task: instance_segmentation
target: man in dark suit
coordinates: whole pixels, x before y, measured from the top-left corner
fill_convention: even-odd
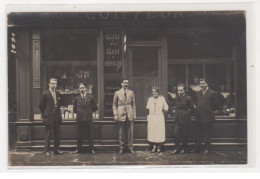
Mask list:
[[[93,119],[92,114],[93,112],[97,111],[98,108],[95,100],[93,96],[94,95],[92,95],[88,93],[88,89],[85,84],[81,83],[79,86],[80,94],[74,98],[74,110],[77,114],[77,141],[77,150],[74,152],[75,154],[83,152],[82,148],[82,144],[84,131],[86,131],[88,136],[89,148],[90,153],[94,155],[95,153],[93,146],[92,137],[92,130],[93,126],[92,123]]]
[[[175,110],[176,108],[175,117],[174,131],[175,143],[175,150],[170,154],[178,154],[176,153],[184,154],[187,150],[187,145],[189,133],[189,129],[191,120],[191,112],[194,112],[196,107],[195,106],[191,97],[185,94],[185,85],[181,83],[182,84],[178,84],[177,89],[178,94],[176,99],[175,100]],[[182,141],[182,147],[180,144]]]
[[[52,131],[53,131],[54,137],[54,149],[53,153],[55,154],[59,154],[63,153],[59,151],[60,137],[60,127],[62,120],[60,108],[60,93],[56,90],[57,84],[57,79],[53,78],[52,77],[49,81],[49,89],[43,92],[43,93],[40,100],[39,109],[40,109],[42,114],[43,122],[45,125],[45,147],[44,149],[45,155],[49,157],[51,155],[50,150],[50,140]]]
[[[199,152],[200,150],[200,146],[203,138],[205,138],[205,145],[203,149],[203,152],[206,156],[209,152],[209,149],[211,138],[212,125],[215,118],[215,111],[218,107],[217,102],[217,92],[210,89],[209,89],[207,81],[204,77],[203,79],[200,79],[201,92],[200,90],[197,95],[198,102],[197,100],[197,108],[195,124],[197,129],[195,139],[196,137],[196,147],[190,152]]]

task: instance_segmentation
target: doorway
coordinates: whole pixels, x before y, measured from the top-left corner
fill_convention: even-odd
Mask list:
[[[126,76],[130,81],[130,88],[134,91],[136,103],[136,111],[137,117],[146,117],[146,105],[149,97],[152,96],[152,87],[157,87],[160,89],[162,84],[160,79],[161,77],[161,72],[160,68],[161,66],[160,62],[161,56],[161,46],[131,46],[128,50],[128,57],[126,61]]]

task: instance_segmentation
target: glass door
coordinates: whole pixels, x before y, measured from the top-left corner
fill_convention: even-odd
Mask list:
[[[129,71],[130,87],[134,92],[135,94],[136,105],[136,109],[137,117],[145,117],[146,115],[146,106],[148,98],[152,95],[152,87],[159,87],[160,89],[160,82],[159,78],[160,74],[159,67],[160,66],[159,61],[159,47],[149,46],[139,46],[135,47],[131,47],[130,52],[130,60],[129,58],[130,63],[129,66],[130,68],[125,70]]]

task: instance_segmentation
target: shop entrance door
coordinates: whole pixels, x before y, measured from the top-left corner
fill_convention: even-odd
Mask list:
[[[152,87],[156,87],[160,88],[161,84],[160,79],[160,57],[161,52],[160,47],[156,46],[133,46],[135,47],[130,47],[128,52],[130,57],[126,61],[126,66],[127,76],[130,81],[130,89],[134,90],[135,95],[136,105],[136,109],[137,117],[146,117],[146,106],[148,98],[152,95]]]

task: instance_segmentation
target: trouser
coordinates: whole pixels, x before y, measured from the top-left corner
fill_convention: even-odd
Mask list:
[[[187,150],[187,146],[189,134],[190,123],[189,122],[183,123],[178,122],[180,121],[176,121],[176,123],[174,125],[173,134],[175,138],[175,146],[177,150],[181,149],[181,148],[185,150]],[[182,143],[182,148],[180,144],[180,143]]]
[[[126,121],[119,121],[119,139],[120,149],[124,149],[125,139],[127,135],[128,147],[129,149],[133,149],[133,121],[129,121],[128,117],[126,117]]]
[[[195,122],[196,128],[196,134],[195,138],[196,148],[199,149],[204,138],[205,145],[204,148],[207,149],[209,148],[211,142],[211,138],[212,124],[211,122],[206,122],[208,123],[202,122]]]
[[[86,131],[88,138],[89,149],[90,151],[93,150],[92,133],[93,125],[92,121],[86,121],[82,122],[77,122],[77,150],[81,151],[82,149],[82,143],[84,136],[84,131]]]
[[[44,151],[46,152],[50,150],[50,141],[52,132],[53,132],[54,142],[54,151],[57,151],[59,149],[60,141],[60,124],[56,121],[55,121],[51,124],[45,125],[45,146]]]

